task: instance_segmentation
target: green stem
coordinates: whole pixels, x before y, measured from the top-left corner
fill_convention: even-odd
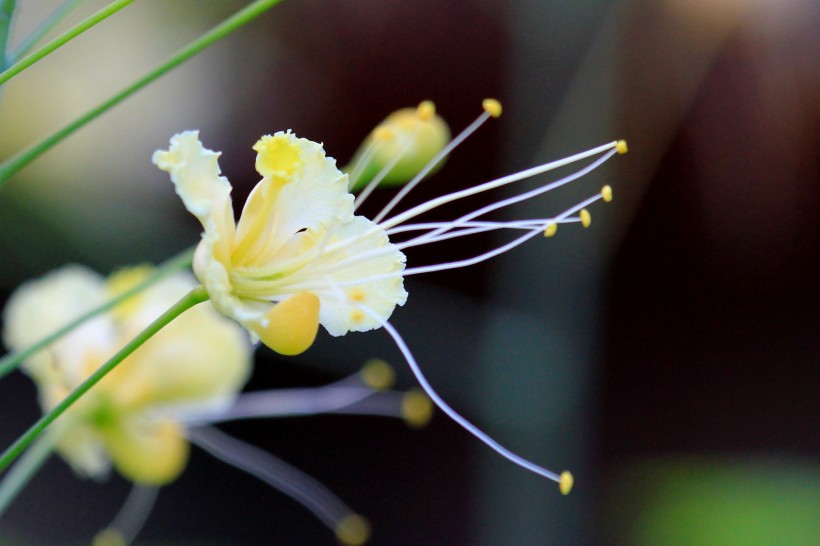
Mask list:
[[[9,63],[8,57],[6,52],[11,29],[12,18],[15,7],[16,0],[0,0],[0,70],[5,70]]]
[[[4,514],[7,508],[52,454],[54,445],[57,437],[53,435],[47,435],[40,438],[17,462],[11,469],[0,484],[0,519]]]
[[[9,178],[39,156],[88,123],[122,101],[225,36],[256,18],[256,17],[282,0],[258,0],[236,13],[180,50],[165,62],[137,81],[122,90],[109,99],[42,141],[21,152],[0,165],[0,189]]]
[[[160,265],[153,273],[142,282],[103,304],[89,311],[37,342],[23,350],[6,355],[0,359],[0,379],[16,369],[24,360],[73,330],[81,324],[107,311],[171,274],[191,266],[193,254],[193,249],[188,249]]]
[[[86,0],[67,0],[43,21],[39,24],[37,28],[33,31],[15,48],[14,52],[8,55],[9,63],[16,63],[25,55],[57,25],[61,21],[72,11]]]
[[[11,66],[0,74],[0,85],[2,85],[10,79],[60,47],[128,5],[135,0],[116,0],[106,7],[90,16],[46,44],[33,53]]]
[[[142,331],[76,388],[50,411],[42,417],[0,456],[0,473],[4,470],[36,439],[46,430],[48,426],[127,357],[159,331],[182,313],[196,305],[207,300],[208,296],[203,287],[199,286],[185,296]]]

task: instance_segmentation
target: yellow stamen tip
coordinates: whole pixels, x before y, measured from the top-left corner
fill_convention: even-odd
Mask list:
[[[273,306],[266,315],[267,323],[266,327],[259,327],[254,330],[262,342],[274,351],[284,355],[297,355],[308,349],[314,342],[318,331],[320,302],[317,296],[309,292],[302,292],[280,302]]]
[[[402,415],[407,425],[413,428],[420,428],[428,424],[432,417],[433,409],[433,404],[429,397],[422,391],[415,389],[407,391],[402,398],[401,405],[401,409]]]
[[[607,203],[612,201],[613,197],[613,192],[611,186],[607,185],[606,185],[602,187],[601,192],[602,199]]]
[[[361,515],[350,513],[339,520],[335,529],[335,533],[337,538],[340,543],[346,546],[359,546],[365,544],[370,538],[371,531],[369,522]]]
[[[628,148],[627,144],[625,140],[620,140],[616,142],[615,148],[618,154],[623,154],[627,153],[628,149]]]
[[[500,117],[502,110],[502,106],[500,102],[495,99],[489,98],[483,100],[482,105],[483,110],[489,114],[494,118]]]
[[[390,388],[395,383],[395,373],[392,367],[385,361],[381,359],[369,359],[363,366],[360,372],[361,378],[364,384],[371,388],[382,390]]]
[[[544,233],[544,237],[551,237],[555,235],[559,226],[555,223],[551,223],[545,228]]]
[[[112,528],[106,528],[98,533],[92,540],[92,546],[127,546],[127,542],[126,539],[120,531]]]
[[[436,111],[434,103],[431,101],[427,100],[420,103],[416,109],[416,113],[417,117],[423,121],[428,121],[432,119]]]
[[[574,478],[570,471],[565,471],[560,474],[559,488],[560,492],[564,495],[568,495],[571,491],[573,487],[574,483]]]
[[[582,209],[579,213],[580,220],[583,227],[586,228],[590,226],[591,224],[591,216],[587,209]]]

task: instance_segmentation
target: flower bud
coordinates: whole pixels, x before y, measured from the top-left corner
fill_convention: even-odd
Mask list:
[[[350,191],[360,190],[375,178],[380,177],[379,185],[396,186],[408,182],[420,172],[450,141],[450,130],[445,121],[435,113],[435,105],[430,101],[424,101],[416,108],[405,108],[392,113],[371,132],[357,151],[349,165],[343,170],[350,175]],[[435,172],[444,164],[442,159],[431,169],[430,173]]]

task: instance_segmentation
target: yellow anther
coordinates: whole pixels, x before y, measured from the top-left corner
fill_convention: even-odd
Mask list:
[[[121,532],[112,528],[106,528],[98,533],[92,540],[92,546],[127,546],[128,542]]]
[[[253,329],[262,342],[274,351],[284,355],[296,355],[305,351],[313,344],[318,331],[320,302],[317,296],[308,292],[301,292],[277,304],[266,314],[267,326]]]
[[[416,109],[416,113],[417,117],[423,121],[428,121],[432,119],[436,112],[434,102],[427,100],[420,103]]]
[[[579,217],[582,225],[585,229],[591,225],[591,216],[587,209],[582,209],[579,213]]]
[[[395,138],[395,133],[391,128],[381,125],[373,129],[372,136],[374,140],[386,142],[391,140]]]
[[[574,483],[574,478],[570,471],[565,471],[560,474],[559,488],[560,492],[564,495],[568,495],[571,491],[573,487]]]
[[[555,223],[548,224],[544,231],[544,237],[551,237],[555,235],[559,226]]]
[[[482,104],[482,108],[494,118],[500,117],[502,110],[502,106],[500,102],[495,99],[489,98],[483,100]]]
[[[617,153],[622,154],[623,154],[627,153],[628,149],[628,148],[627,144],[625,140],[620,140],[616,142],[616,146],[615,146]]]
[[[430,421],[433,411],[433,406],[432,402],[424,392],[417,389],[407,391],[402,398],[401,405],[401,409],[402,415],[407,425],[413,428],[420,428],[426,425]]]
[[[370,537],[371,531],[369,522],[362,516],[354,513],[350,513],[339,520],[334,531],[339,542],[346,546],[359,546],[365,544]]]
[[[385,361],[381,359],[369,359],[363,366],[360,372],[362,382],[370,388],[383,390],[391,387],[395,381],[395,373],[392,367]]]
[[[607,185],[606,185],[602,187],[601,192],[602,199],[606,202],[611,202],[613,198],[613,192],[611,186]]]
[[[359,302],[363,302],[366,296],[366,292],[360,288],[353,288],[348,292],[348,296],[352,301]]]

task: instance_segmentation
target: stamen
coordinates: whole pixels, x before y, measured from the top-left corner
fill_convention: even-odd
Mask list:
[[[414,143],[422,126],[417,126],[405,141],[401,148],[381,170],[376,175],[359,194],[354,201],[354,211],[357,210],[394,168]],[[374,132],[374,141],[372,147],[372,152],[367,159],[367,163],[362,163],[363,166],[368,164],[378,150],[378,146],[381,145],[396,137],[392,130],[386,127],[381,127],[385,130],[378,133]],[[431,117],[436,112],[433,105]],[[426,101],[431,105],[434,104],[430,101]],[[351,183],[350,188],[355,187]],[[423,105],[419,105],[420,110]]]
[[[389,389],[395,383],[395,373],[392,367],[385,361],[381,359],[371,359],[366,361],[360,373],[360,376],[364,384],[371,388],[379,390]]]
[[[401,336],[389,321],[383,321],[382,325],[392,338],[407,362],[411,370],[425,392],[435,404],[451,418],[485,444],[506,459],[523,468],[561,484],[561,477],[557,474],[535,464],[508,450],[452,409],[436,392],[429,383],[423,374],[409,348]],[[376,314],[371,311],[372,315],[377,318]]]
[[[433,411],[433,406],[431,400],[424,392],[417,390],[409,390],[402,398],[402,414],[408,426],[412,428],[421,428],[427,425],[432,417]]]
[[[616,149],[619,154],[624,154],[628,152],[628,148],[627,144],[625,140],[620,140],[616,142]]]
[[[544,231],[544,237],[552,237],[556,234],[558,227],[557,223],[552,223],[548,224]]]
[[[190,430],[188,436],[191,441],[214,457],[252,475],[300,503],[337,534],[338,539],[351,546],[357,546],[364,543],[369,537],[369,526],[362,516],[357,515],[326,487],[305,473],[271,454],[227,435],[211,427]]]
[[[582,209],[579,213],[579,218],[580,216],[581,223],[584,228],[588,228],[591,224],[591,216],[587,209]]]
[[[98,533],[93,540],[93,546],[125,546],[132,543],[144,526],[156,502],[160,488],[142,485],[135,483],[122,507],[109,526]]]
[[[483,100],[482,105],[482,109],[489,114],[494,118],[499,118],[502,112],[502,108],[501,103],[497,100],[492,98],[488,98]]]
[[[608,203],[612,201],[613,197],[613,191],[611,187],[612,186],[606,185],[602,187],[601,191],[602,199],[606,202]]]
[[[560,476],[559,484],[559,488],[560,492],[564,495],[568,495],[571,491],[574,484],[574,478],[571,472],[567,471],[563,471]]]

